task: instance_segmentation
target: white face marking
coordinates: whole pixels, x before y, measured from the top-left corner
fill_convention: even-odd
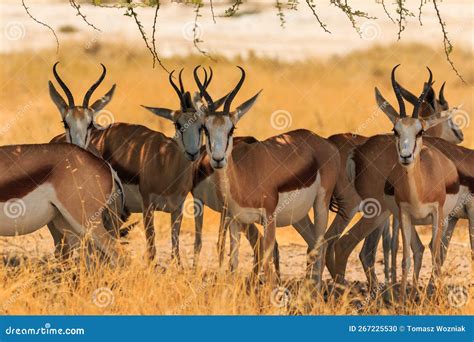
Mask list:
[[[402,118],[396,122],[394,128],[394,132],[396,137],[397,149],[399,159],[399,163],[404,166],[408,166],[413,163],[415,159],[419,154],[421,150],[422,145],[422,141],[421,134],[423,131],[423,127],[420,120],[412,118]]]
[[[193,161],[197,159],[200,154],[200,150],[202,143],[202,127],[201,116],[196,112],[185,112],[180,114],[178,118],[175,123],[176,132],[175,130],[177,140],[184,152],[185,156],[188,160]]]
[[[63,119],[64,123],[66,132],[66,138],[68,142],[76,145],[82,148],[86,149],[89,143],[90,139],[90,133],[93,125],[93,112],[88,109],[78,109],[74,108],[69,110],[68,111]]]
[[[206,135],[206,149],[211,159],[210,163],[213,168],[218,169],[225,167],[227,164],[227,159],[232,150],[233,144],[233,133],[234,125],[229,116],[227,115],[218,115],[210,115],[205,117],[204,122],[204,127]]]

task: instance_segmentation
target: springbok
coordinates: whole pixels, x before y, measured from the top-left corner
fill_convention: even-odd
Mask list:
[[[369,288],[375,289],[376,279],[374,264],[377,246],[381,236],[383,236],[384,266],[384,271],[386,282],[396,283],[396,256],[398,248],[398,220],[396,214],[393,218],[393,234],[391,238],[389,229],[390,224],[388,219],[377,229],[366,238],[359,256],[368,280]],[[328,251],[326,257],[326,263],[331,271],[335,269],[333,248],[336,238],[341,234],[356,212],[367,207],[368,211],[364,214],[371,215],[370,209],[375,209],[372,202],[362,202],[352,184],[347,181],[346,168],[341,168],[341,173],[338,179],[338,185],[344,189],[344,197],[340,202],[341,209],[346,208],[347,215],[337,215],[326,235],[328,242]],[[350,133],[332,135],[328,139],[337,146],[341,156],[341,165],[346,165],[354,149],[364,144],[369,138]],[[463,139],[463,132],[450,117],[448,120],[427,130],[425,136],[438,137],[458,145]],[[420,117],[427,118],[434,113],[438,114],[449,109],[449,105],[444,96],[444,82],[437,100],[433,87],[429,90],[425,102],[421,104]],[[400,85],[402,96],[414,105],[418,102],[418,98]],[[387,103],[381,96],[379,92],[376,92],[376,98],[379,108],[385,107]],[[418,250],[423,250],[424,246],[420,245]],[[390,265],[390,252],[391,254],[391,268]],[[455,225],[450,223],[450,227]]]
[[[259,223],[264,225],[263,269],[266,276],[271,276],[270,261],[274,248],[276,227],[294,224],[308,245],[309,274],[320,286],[324,254],[324,233],[327,225],[329,208],[336,182],[340,161],[337,149],[328,141],[307,130],[297,130],[267,139],[249,144],[242,142],[233,146],[233,132],[237,123],[254,104],[260,93],[258,93],[231,112],[230,107],[245,79],[245,71],[240,66],[241,78],[226,100],[222,111],[217,111],[214,102],[196,76],[196,82],[208,105],[199,98],[194,98],[194,106],[203,117],[203,126],[206,137],[206,149],[210,159],[210,165],[214,169],[216,186],[233,219],[230,224],[231,238],[231,264],[235,270],[238,262],[238,246],[240,225]],[[314,209],[314,224],[305,222],[310,208]]]
[[[360,202],[346,197],[346,202],[351,202],[349,208],[357,207],[362,203],[371,203],[377,205],[377,212],[373,215],[363,217],[345,234],[335,243],[335,262],[330,272],[337,281],[343,281],[348,258],[355,246],[378,227],[382,225],[390,215],[389,208],[385,202],[384,192],[386,180],[397,161],[397,152],[395,148],[395,137],[391,135],[377,135],[368,139],[366,143],[355,148],[348,164],[358,194],[364,201]],[[425,145],[437,148],[454,163],[460,176],[460,198],[465,199],[457,204],[462,209],[449,214],[454,218],[469,218],[471,228],[474,221],[474,213],[472,209],[472,201],[465,200],[472,197],[472,181],[474,177],[474,151],[455,145],[442,139],[425,136],[423,140]],[[418,235],[414,234],[413,246],[415,266],[415,271],[420,268],[422,252],[420,249],[421,241],[417,241]],[[376,92],[377,102],[382,109],[389,103],[383,99],[380,94]],[[455,220],[449,220],[449,227],[454,226]],[[373,284],[377,284],[374,273]]]
[[[0,147],[0,166],[2,170],[0,177],[0,219],[2,223],[0,231],[0,235],[5,236],[25,235],[34,232],[47,224],[54,225],[61,236],[70,235],[78,238],[91,237],[93,245],[115,265],[118,261],[118,252],[115,240],[103,225],[103,216],[108,210],[108,205],[115,190],[112,172],[105,162],[79,147],[69,144],[41,144],[39,145],[13,145]],[[56,245],[56,253],[60,253],[60,240]],[[53,234],[55,241],[59,238]]]
[[[158,116],[172,121],[175,125],[176,133],[174,137],[170,138],[159,132],[151,130],[144,126],[122,123],[115,123],[107,127],[99,127],[93,120],[94,110],[76,112],[77,129],[86,147],[93,146],[98,152],[117,172],[124,186],[125,199],[125,207],[128,212],[139,212],[143,213],[148,256],[149,260],[154,260],[156,254],[154,221],[153,216],[155,210],[171,213],[172,239],[172,258],[179,262],[179,235],[182,218],[182,209],[184,200],[193,187],[193,172],[196,161],[199,156],[202,142],[201,119],[191,104],[189,92],[185,92],[181,76],[182,70],[179,74],[179,89],[173,80],[173,71],[169,77],[169,81],[180,100],[180,109],[176,110],[143,106],[148,110]],[[103,99],[98,101],[109,102],[113,94],[112,88]],[[64,140],[66,136],[62,135],[52,139],[58,141]],[[206,74],[205,84],[207,88],[213,74],[208,79]],[[71,93],[64,84],[63,88],[67,95]],[[217,102],[223,103],[225,97]],[[100,82],[95,82],[96,89]],[[161,172],[157,178],[156,172]]]
[[[394,215],[392,223],[392,236],[390,236],[389,224],[388,220],[382,228],[376,230],[368,236],[365,240],[359,256],[365,271],[368,276],[368,280],[375,276],[375,269],[374,269],[376,249],[381,236],[383,236],[384,268],[385,277],[387,283],[391,280],[392,284],[397,283],[397,261],[399,226],[397,215]],[[420,106],[420,118],[427,118],[434,114],[439,115],[446,111],[449,111],[449,105],[444,95],[445,81],[440,88],[438,97],[437,99],[433,87],[430,87],[425,100]],[[425,131],[425,136],[437,137],[453,143],[458,144],[462,142],[464,138],[463,133],[459,126],[453,120],[451,116],[447,120]],[[403,98],[415,106],[419,99],[409,91],[399,85]],[[388,102],[381,96],[379,92],[376,92],[376,99],[380,108],[383,108]],[[454,214],[450,215],[449,230],[445,235],[445,240],[454,228],[455,224]],[[444,260],[445,253],[447,242],[443,241],[441,252],[441,259]],[[417,246],[419,251],[425,250],[422,244]],[[420,241],[417,237],[414,241]],[[389,264],[390,255],[391,253],[391,261]]]
[[[441,265],[440,252],[443,230],[448,214],[452,212],[457,202],[460,189],[459,176],[455,164],[441,152],[435,148],[423,144],[423,135],[425,131],[448,119],[450,116],[434,117],[426,119],[419,118],[420,105],[424,102],[426,96],[431,86],[432,74],[428,67],[429,78],[415,106],[411,117],[407,117],[404,101],[402,97],[400,88],[395,80],[397,65],[392,71],[392,84],[399,106],[398,114],[392,106],[386,106],[382,109],[394,126],[393,130],[395,137],[398,162],[390,173],[387,179],[384,192],[391,210],[394,215],[398,212],[399,219],[403,240],[403,261],[402,266],[401,299],[405,299],[407,283],[407,276],[410,268],[411,236],[414,229],[413,224],[431,224],[433,228],[433,243],[432,247],[433,275],[437,277],[441,271]],[[416,271],[413,284],[417,284]]]

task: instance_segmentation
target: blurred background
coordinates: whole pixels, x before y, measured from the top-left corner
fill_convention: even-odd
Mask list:
[[[167,70],[184,68],[185,87],[193,92],[196,88],[192,79],[192,69],[199,64],[214,67],[214,78],[209,91],[217,98],[229,92],[241,76],[235,65],[244,66],[248,77],[234,103],[238,104],[262,89],[263,93],[254,108],[238,124],[236,135],[252,135],[261,139],[299,128],[306,128],[326,137],[334,133],[353,132],[367,136],[391,131],[391,123],[375,105],[374,86],[378,87],[392,104],[397,104],[390,85],[390,71],[394,65],[401,63],[398,73],[399,83],[418,95],[427,77],[426,65],[433,71],[436,91],[446,81],[445,95],[450,106],[463,106],[454,119],[463,129],[465,136],[463,146],[474,148],[474,126],[472,122],[474,69],[473,60],[473,4],[470,0],[444,1],[438,5],[454,50],[450,56],[465,83],[453,71],[445,56],[441,27],[432,2],[428,1],[422,8],[421,24],[418,15],[419,1],[409,1],[406,5],[415,15],[407,17],[406,27],[398,41],[398,26],[387,15],[380,1],[351,1],[352,8],[364,11],[376,19],[356,18],[358,32],[344,13],[328,1],[318,1],[315,10],[330,33],[324,31],[305,2],[300,0],[297,10],[291,9],[291,1],[282,1],[283,20],[273,0],[244,2],[233,17],[222,16],[234,2],[213,0],[214,20],[208,1],[200,9],[196,25],[196,5],[161,0],[156,27],[156,50]],[[25,11],[21,1],[3,0],[0,5],[0,87],[0,144],[44,143],[63,131],[59,113],[48,95],[47,80],[53,80],[52,65],[59,60],[59,72],[79,102],[101,71],[99,63],[104,63],[108,71],[106,78],[93,97],[99,98],[116,82],[117,88],[113,100],[98,116],[99,123],[125,122],[142,124],[172,136],[174,131],[172,124],[145,111],[140,105],[178,108],[179,102],[167,79],[168,73],[158,65],[152,68],[152,58],[133,17],[125,16],[125,8],[114,8],[112,3],[103,2],[104,8],[80,2],[80,10],[97,30],[85,23],[68,1],[24,0],[31,14],[54,29],[60,42],[58,52],[55,38],[50,29],[33,21]],[[302,239],[291,229],[283,228],[276,233],[281,247],[282,272],[286,276],[301,275],[304,269],[306,248]],[[0,238],[4,251],[27,251],[39,254],[52,253],[52,241],[46,230],[29,236],[10,239]],[[457,265],[453,272],[462,275],[470,270],[467,222],[461,221],[456,231],[450,251],[451,264]],[[203,259],[215,264],[218,215],[206,210]],[[169,216],[156,213],[157,239],[161,260],[168,260],[170,253]],[[185,260],[192,261],[193,224],[192,211],[188,209],[184,219],[181,249]],[[136,12],[151,45],[155,9],[137,7]],[[131,249],[138,258],[145,254],[142,224],[131,233]],[[348,279],[365,280],[355,252],[348,267]],[[247,243],[242,243],[242,264],[250,270],[251,255]],[[392,19],[396,18],[397,10],[392,1],[386,1],[385,6]],[[424,275],[429,277],[430,255],[425,252]],[[430,230],[421,228],[425,243],[430,239]]]

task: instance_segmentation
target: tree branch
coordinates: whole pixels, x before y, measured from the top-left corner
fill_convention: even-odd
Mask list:
[[[328,33],[332,33],[326,28],[326,26],[320,19],[315,9],[316,5],[314,4],[314,0],[305,0],[307,4],[311,10],[313,14],[313,15],[316,19],[323,30]]]
[[[101,30],[87,20],[85,15],[81,12],[80,7],[81,6],[74,1],[76,0],[69,0],[70,5],[74,8],[75,8],[77,12],[76,15],[81,17],[82,19],[87,25],[100,32],[102,32]]]
[[[56,52],[58,55],[59,51],[59,41],[57,36],[56,33],[52,27],[45,23],[40,21],[33,16],[30,12],[28,7],[26,5],[24,0],[22,0],[22,5],[24,8],[29,17],[37,23],[49,29],[52,33],[53,34],[56,41]]]
[[[453,62],[450,57],[451,52],[453,51],[453,47],[448,37],[446,29],[446,25],[444,21],[443,21],[439,10],[437,4],[437,0],[433,0],[433,3],[439,23],[440,24],[443,35],[443,42],[444,50],[446,57],[447,60],[453,70],[456,74],[461,80],[462,82],[466,84],[466,82],[460,74],[456,68]]]

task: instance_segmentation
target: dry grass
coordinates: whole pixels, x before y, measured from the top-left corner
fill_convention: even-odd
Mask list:
[[[381,299],[364,302],[364,293],[357,284],[336,302],[332,297],[329,302],[308,307],[308,299],[313,297],[305,286],[300,287],[305,261],[305,243],[290,229],[280,229],[277,237],[282,247],[282,268],[285,286],[291,290],[291,308],[278,308],[270,302],[272,288],[264,288],[257,292],[248,290],[244,279],[250,271],[251,252],[243,242],[241,273],[232,277],[217,269],[215,247],[218,214],[206,211],[202,267],[195,272],[189,268],[192,257],[192,221],[189,216],[184,219],[182,250],[184,262],[184,271],[171,266],[165,270],[147,266],[143,259],[144,235],[141,225],[132,232],[127,249],[132,256],[130,267],[113,270],[106,269],[89,274],[77,265],[65,272],[57,272],[58,266],[52,258],[52,243],[47,231],[43,230],[30,236],[0,239],[3,252],[10,260],[26,257],[19,265],[1,267],[0,309],[9,314],[276,314],[298,313],[353,314],[355,299],[363,303],[361,313],[387,314],[404,312],[411,314],[466,314],[474,312],[472,302],[459,309],[449,306],[444,295],[435,301],[424,301],[420,304],[413,303],[403,310],[384,305]],[[377,85],[388,99],[394,99],[389,86],[389,71],[394,64],[402,63],[399,75],[402,84],[415,92],[419,91],[426,76],[425,64],[433,70],[438,88],[442,81],[447,80],[446,96],[452,105],[463,104],[465,112],[472,113],[474,70],[471,53],[456,51],[454,58],[469,85],[462,84],[450,70],[441,52],[418,45],[397,45],[386,48],[378,48],[324,61],[315,60],[290,64],[252,58],[246,61],[221,59],[214,67],[215,77],[210,91],[218,98],[234,85],[240,75],[233,65],[242,64],[248,73],[247,80],[235,103],[241,102],[263,87],[263,95],[253,110],[239,124],[237,134],[263,138],[296,128],[308,128],[324,136],[340,132],[354,131],[366,136],[390,130],[389,121],[375,109],[373,87]],[[102,96],[114,82],[118,84],[116,96],[107,108],[116,121],[139,123],[172,135],[173,125],[151,115],[138,105],[142,104],[175,108],[178,103],[163,71],[150,69],[148,53],[121,46],[96,46],[91,51],[75,46],[63,46],[59,70],[79,102],[88,87],[99,75],[99,61],[107,65],[109,75],[94,96]],[[1,93],[0,144],[47,142],[63,130],[58,113],[48,95],[47,80],[52,79],[51,66],[58,59],[51,50],[36,54],[24,53],[0,56],[2,88]],[[470,272],[468,238],[465,222],[461,222],[455,233],[450,260],[446,267],[446,283],[455,282]],[[168,216],[157,212],[156,221],[160,264],[167,266],[170,254]],[[171,67],[186,67],[185,84],[191,87],[191,70],[197,63],[209,64],[202,56],[164,61]],[[104,307],[94,304],[93,295],[95,290],[106,287],[112,291],[114,302]],[[279,110],[290,112],[291,124],[280,130],[271,125],[271,114]],[[366,281],[355,253],[350,260],[348,277],[352,280]],[[468,125],[464,129],[466,140],[463,145],[474,148],[474,126]],[[423,273],[426,280],[430,266],[428,251],[425,256]],[[428,230],[422,230],[424,240],[430,239]],[[470,284],[470,278],[462,280]]]

